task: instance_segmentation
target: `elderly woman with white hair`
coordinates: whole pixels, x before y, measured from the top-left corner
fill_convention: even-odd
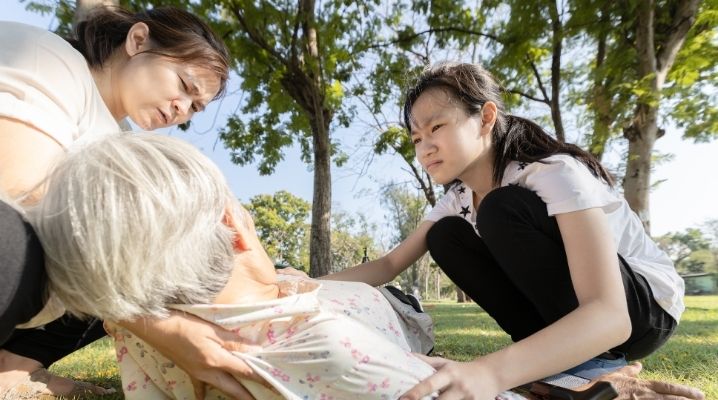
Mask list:
[[[73,315],[101,317],[115,341],[125,394],[128,399],[193,398],[192,378],[137,336],[114,322],[145,316],[165,317],[171,309],[180,310],[234,331],[242,340],[241,351],[233,352],[266,381],[264,385],[248,380],[240,381],[256,399],[349,398],[395,398],[433,372],[433,368],[412,354],[406,336],[411,334],[379,291],[363,283],[315,281],[307,278],[277,276],[272,263],[259,242],[250,216],[234,198],[217,167],[192,146],[174,138],[149,134],[128,134],[100,139],[66,158],[53,172],[46,195],[29,216],[44,247],[51,291]],[[221,398],[220,391],[210,387],[205,398]]]

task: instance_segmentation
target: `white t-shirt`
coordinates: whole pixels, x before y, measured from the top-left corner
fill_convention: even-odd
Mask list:
[[[0,30],[2,37],[0,44],[0,116],[24,122],[36,128],[55,140],[65,149],[107,134],[119,133],[121,129],[102,99],[83,56],[67,42],[53,33],[40,28],[16,22],[0,21]],[[17,327],[22,328],[37,327],[53,320],[64,314],[64,306],[52,295],[43,310],[30,321]]]
[[[20,23],[0,21],[0,30],[2,37],[0,44],[0,117],[15,119],[33,126],[50,136],[65,148],[80,140],[84,141],[100,135],[120,132],[120,128],[100,96],[84,57],[67,42],[53,33],[40,28]]]
[[[512,161],[507,166],[500,186],[517,185],[535,192],[546,203],[549,216],[592,208],[601,208],[606,215],[618,252],[635,272],[643,276],[647,281],[658,304],[678,322],[684,309],[684,282],[677,273],[670,259],[645,232],[639,218],[630,208],[623,196],[595,177],[585,165],[569,155],[559,154],[541,160],[545,162],[523,163]],[[461,183],[451,188],[424,219],[435,222],[444,217],[451,216],[463,216],[476,230],[476,211],[473,206],[471,189]]]

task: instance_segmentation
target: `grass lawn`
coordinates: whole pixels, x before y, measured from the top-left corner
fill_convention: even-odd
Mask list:
[[[700,388],[705,394],[707,399],[718,399],[718,380],[715,375],[718,370],[718,296],[686,296],[687,308],[677,332],[660,350],[642,361],[644,368],[641,377],[648,379],[655,379],[686,384]],[[449,359],[468,360],[479,355],[494,351],[510,343],[510,339],[483,310],[473,304],[425,303],[425,309],[433,316],[436,327],[436,351]],[[119,375],[114,359],[114,348],[106,338],[67,357],[54,365],[50,370],[61,375],[95,383],[105,387],[114,387],[119,391],[118,395],[97,397],[103,399],[122,399]]]

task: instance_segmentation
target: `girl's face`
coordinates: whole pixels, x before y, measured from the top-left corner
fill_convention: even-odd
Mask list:
[[[466,181],[465,176],[474,171],[480,165],[480,161],[488,156],[490,149],[490,131],[487,127],[482,134],[481,113],[470,117],[461,107],[457,100],[444,89],[432,88],[427,90],[417,99],[412,108],[411,139],[414,144],[417,159],[430,176],[439,184],[447,184],[457,179]]]
[[[220,87],[220,78],[213,72],[204,68],[183,63],[150,53],[139,53],[132,56],[119,70],[114,81],[116,100],[122,111],[144,130],[150,130],[180,124],[188,121],[195,112],[202,111],[218,92]]]

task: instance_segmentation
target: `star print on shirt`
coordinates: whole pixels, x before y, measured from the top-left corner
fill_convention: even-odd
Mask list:
[[[458,190],[458,192],[462,194],[465,193],[466,189],[464,186],[460,186]]]
[[[528,167],[529,163],[525,162],[521,162],[520,161],[518,170],[524,170],[527,165]]]
[[[459,212],[465,219],[466,217],[466,215],[470,214],[469,207],[469,206],[464,207],[463,205],[461,208],[461,211]]]

